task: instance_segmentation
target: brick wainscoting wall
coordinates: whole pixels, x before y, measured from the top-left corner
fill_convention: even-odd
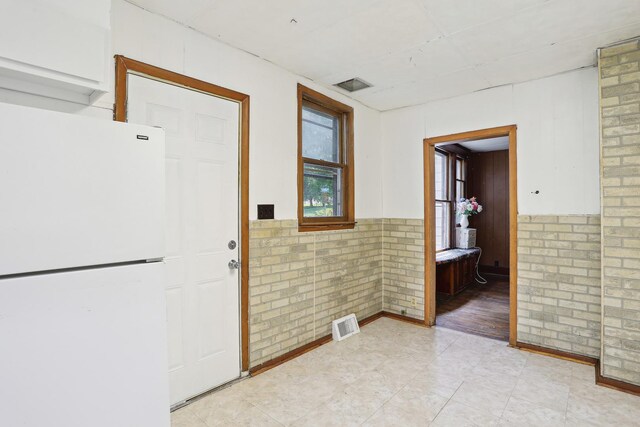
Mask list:
[[[384,218],[383,223],[383,310],[398,314],[403,314],[416,319],[424,319],[424,221],[420,219],[402,219],[398,218],[390,219]]]
[[[608,377],[640,385],[640,65],[640,38],[628,43],[601,49],[599,53],[600,99],[602,136],[601,141],[601,171],[602,230],[603,340],[603,350],[601,358],[602,374]]]
[[[600,353],[601,307],[600,266],[600,215],[540,216],[519,215],[518,220],[518,341],[589,356],[598,357]]]
[[[354,312],[360,320],[383,310],[419,319],[424,319],[424,222],[419,219],[361,219],[354,230],[298,233],[296,220],[251,221],[250,228],[250,363],[253,367],[329,334],[332,319]],[[582,216],[519,216],[518,341],[590,356],[599,356],[600,346],[600,224],[598,215]]]
[[[252,221],[250,225],[249,338],[250,364],[251,368],[331,333],[331,321],[349,313],[354,313],[361,319],[382,311],[382,219],[365,219],[359,220],[354,230],[298,233],[297,220],[282,220]]]

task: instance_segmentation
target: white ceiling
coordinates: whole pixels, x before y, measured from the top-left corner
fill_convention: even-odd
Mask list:
[[[463,142],[457,144],[469,149],[473,152],[488,152],[492,151],[505,150],[509,148],[509,136],[504,136],[502,137],[490,138],[479,140]]]
[[[529,80],[596,64],[595,51],[599,47],[640,35],[640,0],[292,0],[127,0],[146,9],[173,19],[231,45],[249,52],[328,87],[353,77],[360,77],[374,86],[348,95],[381,111],[454,96],[490,87]]]

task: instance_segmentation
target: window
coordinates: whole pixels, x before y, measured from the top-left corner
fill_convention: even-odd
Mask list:
[[[435,155],[435,178],[434,183],[435,187],[436,251],[442,251],[454,246],[453,238],[456,224],[460,223],[456,211],[457,202],[466,195],[466,189],[468,161],[464,154],[459,152],[458,148],[454,146],[445,146],[436,148]]]
[[[298,218],[300,231],[308,231],[353,228],[355,224],[354,213],[353,136],[353,109],[306,87],[298,84]]]
[[[455,183],[455,198],[454,200],[456,204],[462,198],[466,198],[466,174],[467,176],[466,168],[467,164],[466,160],[460,157],[456,157],[455,164],[456,162],[455,172],[456,176]],[[459,219],[456,214],[455,224],[459,224]],[[454,210],[456,205],[454,203]]]
[[[449,194],[449,157],[446,153],[439,151],[435,151],[435,212],[436,222],[435,226],[436,232],[436,251],[441,251],[450,247],[451,221],[452,203]]]

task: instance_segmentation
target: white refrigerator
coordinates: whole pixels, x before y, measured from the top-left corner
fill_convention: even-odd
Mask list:
[[[169,425],[169,405],[163,265],[164,247],[164,132],[160,129],[4,104],[0,104],[0,426],[103,427],[112,426],[165,427]]]

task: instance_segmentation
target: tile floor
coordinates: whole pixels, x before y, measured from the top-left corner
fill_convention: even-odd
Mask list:
[[[261,426],[499,426],[640,426],[640,398],[595,385],[593,367],[509,348],[503,342],[442,328],[425,328],[386,318],[382,318],[362,328],[361,333],[342,342],[332,342],[269,371],[202,398],[172,414],[172,427]]]

